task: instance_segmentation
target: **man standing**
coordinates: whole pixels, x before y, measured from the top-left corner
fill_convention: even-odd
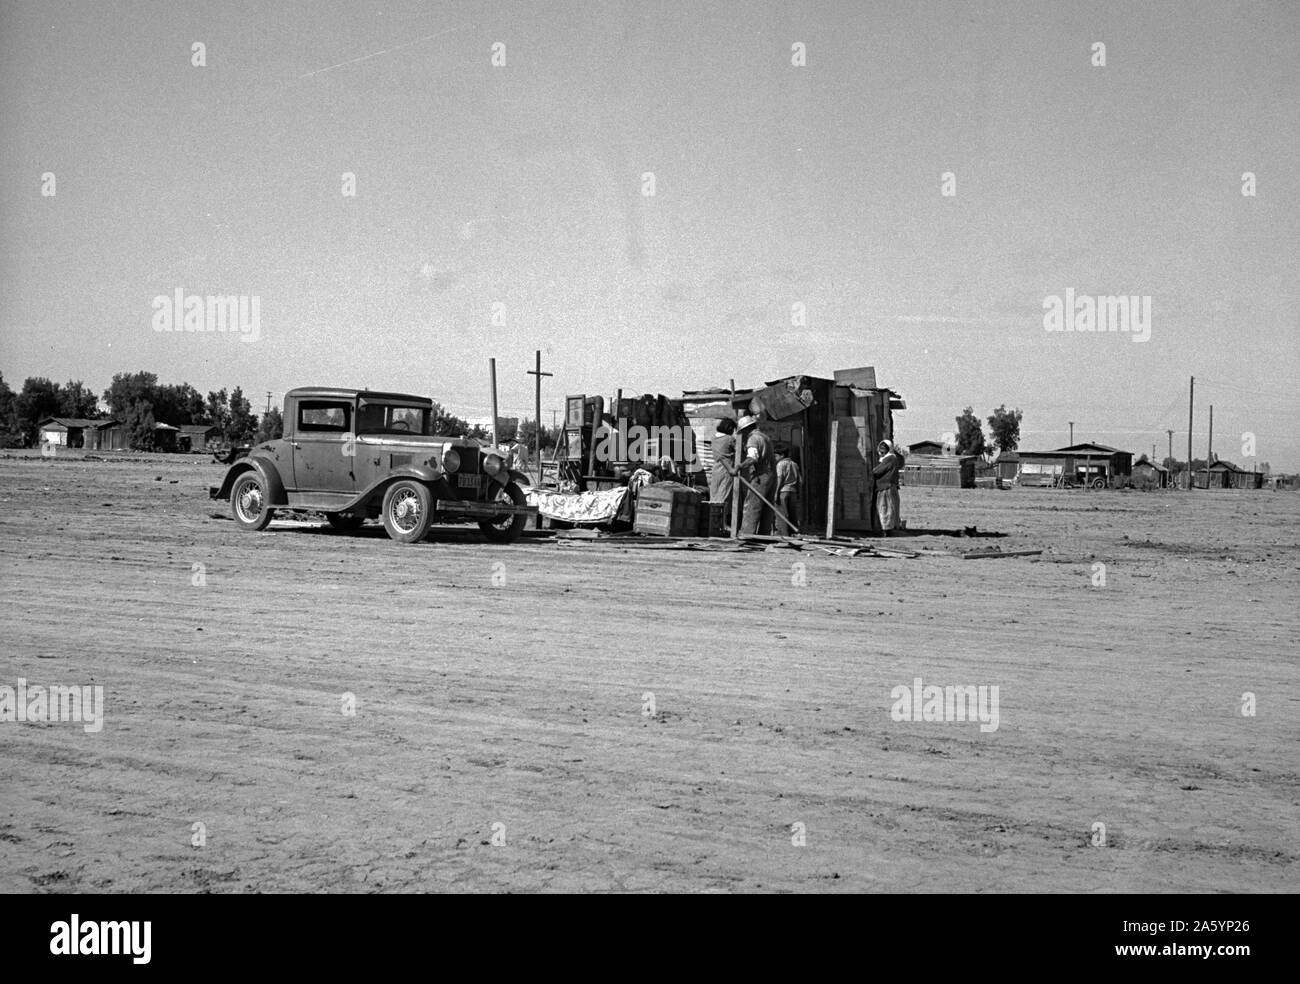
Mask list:
[[[781,523],[776,532],[784,536],[793,533],[798,526],[797,505],[800,477],[800,471],[797,465],[790,457],[789,449],[780,445],[776,450],[776,484],[778,492],[776,501],[780,514],[789,523]]]
[[[771,439],[757,429],[758,420],[757,416],[745,415],[737,423],[737,439],[744,442],[744,458],[736,473],[751,483],[760,495],[756,495],[749,489],[745,490],[741,530],[742,535],[767,535],[772,532],[773,510],[762,499],[770,501],[774,496],[776,481],[774,454]]]

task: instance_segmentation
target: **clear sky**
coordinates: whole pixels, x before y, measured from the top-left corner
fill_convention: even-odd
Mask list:
[[[533,349],[543,349],[545,419],[566,393],[668,392],[870,364],[910,405],[896,420],[903,441],[940,436],[966,404],[984,416],[1001,403],[1024,410],[1023,448],[1056,448],[1073,434],[1139,452],[1186,447],[1188,375],[1197,375],[1196,454],[1204,454],[1207,403],[1215,403],[1215,451],[1242,464],[1241,433],[1256,435],[1258,462],[1300,470],[1295,382],[1300,372],[1300,2],[1267,3],[816,3],[42,2],[0,5],[0,371],[15,389],[28,374],[83,380],[102,392],[114,372],[147,369],[206,390],[242,385],[258,408],[298,384],[360,385],[427,393],[469,418],[489,413],[488,356],[497,357],[503,414],[531,414]],[[185,292],[258,296],[261,338],[153,331],[153,297]],[[1042,302],[1064,292],[1152,297],[1151,337],[1045,332]],[[342,195],[342,173],[356,174],[356,197]],[[205,44],[205,67],[191,65],[193,42]],[[791,65],[794,43],[806,44],[806,66]],[[956,195],[941,195],[942,173],[954,174]],[[56,195],[41,196],[44,173],[55,174]],[[791,324],[794,303],[806,305],[806,325]],[[1241,195],[1246,171],[1255,174],[1256,195]],[[505,44],[505,66],[491,64],[495,42]],[[1093,66],[1096,41],[1105,43],[1105,67]],[[643,195],[643,173],[654,172],[654,196]]]

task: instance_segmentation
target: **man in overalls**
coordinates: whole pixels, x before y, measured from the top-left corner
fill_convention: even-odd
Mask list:
[[[754,486],[763,498],[746,487],[745,491],[740,533],[744,535],[768,535],[772,532],[773,509],[762,500],[770,501],[774,498],[776,479],[773,445],[769,437],[757,429],[758,420],[757,416],[745,415],[737,423],[737,439],[744,443],[743,461],[736,473]]]

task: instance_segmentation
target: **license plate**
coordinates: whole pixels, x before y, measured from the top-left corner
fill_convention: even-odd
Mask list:
[[[479,476],[472,474],[460,474],[458,477],[458,486],[461,488],[477,488],[479,483]]]

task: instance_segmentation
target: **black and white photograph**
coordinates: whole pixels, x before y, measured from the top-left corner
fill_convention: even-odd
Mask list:
[[[2,0],[0,31],[0,893],[61,898],[60,920],[22,946],[60,957],[150,960],[140,925],[117,934],[88,897],[449,894],[1109,896],[1094,942],[1119,965],[1186,956],[1230,973],[1251,961],[1251,934],[1229,905],[1143,910],[1124,896],[1280,896],[1300,890],[1300,430],[1300,4],[1288,1],[830,0],[473,0]]]

